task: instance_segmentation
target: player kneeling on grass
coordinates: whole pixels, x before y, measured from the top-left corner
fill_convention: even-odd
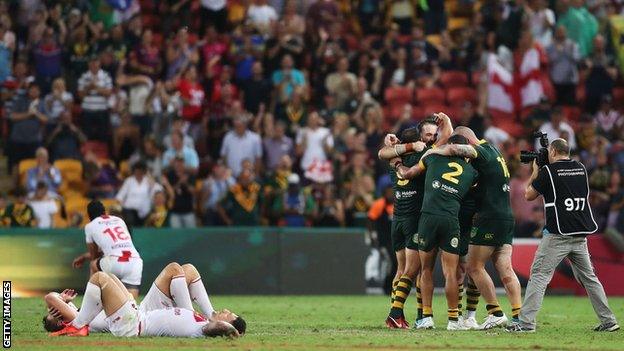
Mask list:
[[[152,285],[148,293],[143,300],[139,309],[142,315],[168,307],[180,307],[192,311],[192,301],[196,302],[203,314],[211,320],[218,320],[227,321],[235,327],[240,335],[245,334],[246,324],[243,319],[227,310],[216,312],[212,306],[197,269],[191,264],[180,265],[176,263],[170,263],[161,272]],[[49,312],[44,318],[44,328],[49,331],[57,331],[63,328],[63,321],[70,322],[77,318],[78,312],[71,302],[76,296],[73,290],[65,290],[62,294],[50,293],[45,297]],[[109,332],[105,312],[101,311],[89,324],[89,332]],[[197,318],[204,318],[198,314]]]

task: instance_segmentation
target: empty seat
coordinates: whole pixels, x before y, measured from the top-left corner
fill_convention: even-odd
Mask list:
[[[450,106],[461,106],[467,101],[471,102],[472,104],[476,104],[477,100],[477,93],[475,89],[467,87],[454,87],[456,88],[451,88],[447,90],[447,101]]]
[[[413,97],[414,93],[412,88],[408,87],[396,86],[392,86],[394,87],[389,87],[385,89],[384,94],[384,99],[387,104],[392,105],[411,103],[413,102]]]
[[[38,164],[37,163],[36,159],[32,158],[33,159],[24,159],[19,162],[18,167],[18,172],[20,185],[25,185],[26,179],[26,177],[28,170],[36,166]]]
[[[425,106],[431,104],[444,104],[445,100],[445,95],[444,91],[440,88],[436,87],[430,88],[422,88],[416,90],[416,100],[419,105]]]
[[[469,84],[468,79],[466,72],[453,70],[451,71],[443,71],[440,76],[440,83],[446,88],[467,86]]]

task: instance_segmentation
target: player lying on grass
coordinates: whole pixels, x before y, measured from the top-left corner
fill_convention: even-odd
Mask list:
[[[148,293],[143,300],[140,306],[140,312],[144,314],[148,312],[169,307],[180,307],[192,310],[192,300],[197,303],[204,316],[221,320],[228,319],[230,312],[226,310],[215,312],[202,282],[200,274],[192,264],[180,265],[176,263],[170,263],[161,272],[152,285]],[[60,294],[53,292],[46,295],[45,299],[49,313],[43,317],[44,328],[48,331],[53,332],[61,330],[64,326],[63,322],[72,322],[78,315],[78,311],[71,301],[77,296],[73,290],[66,290]],[[89,332],[109,332],[105,311],[101,311],[89,324]],[[231,323],[241,335],[245,333],[246,323],[241,317],[237,316]]]

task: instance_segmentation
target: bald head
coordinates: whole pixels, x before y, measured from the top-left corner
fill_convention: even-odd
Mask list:
[[[475,134],[473,130],[467,127],[463,126],[459,126],[454,129],[453,135],[460,135],[466,138],[470,144],[478,144],[479,141]]]
[[[567,141],[561,138],[559,138],[552,141],[549,147],[550,151],[551,152],[558,156],[562,156],[569,157],[570,153],[570,149],[569,145]]]

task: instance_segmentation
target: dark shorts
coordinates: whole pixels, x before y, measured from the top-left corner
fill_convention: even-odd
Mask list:
[[[474,211],[462,211],[460,210],[458,218],[459,222],[460,233],[459,246],[459,255],[464,256],[468,254],[468,250],[470,241],[470,236],[472,228],[473,221]]]
[[[460,251],[460,238],[459,219],[451,217],[422,213],[418,228],[418,249],[425,252],[431,251],[432,249],[439,248],[446,252],[459,255]]]
[[[471,231],[470,238],[470,245],[477,245],[499,247],[507,244],[511,245],[512,244],[514,229],[514,220],[505,220],[489,219],[485,218],[481,219],[477,218],[474,222],[474,225]]]
[[[420,217],[420,213],[400,218],[395,217],[392,223],[391,231],[392,245],[395,252],[402,250],[406,248],[413,250],[418,250],[418,243],[414,239],[418,231],[418,225]]]

